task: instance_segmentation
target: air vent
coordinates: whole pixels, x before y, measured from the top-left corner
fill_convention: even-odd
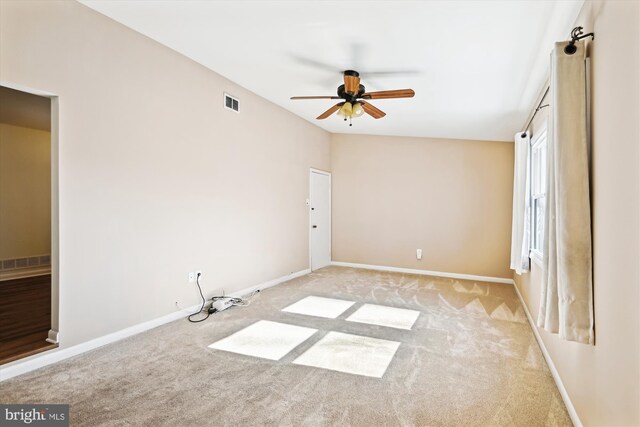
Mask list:
[[[233,97],[226,93],[224,93],[224,107],[227,109],[237,112],[239,112],[239,101],[238,99]]]
[[[8,259],[0,260],[0,270],[12,270],[33,267],[46,266],[50,266],[50,255],[41,255],[35,256],[22,258]]]

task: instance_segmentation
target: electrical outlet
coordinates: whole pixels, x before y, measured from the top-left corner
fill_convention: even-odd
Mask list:
[[[417,260],[421,260],[422,258],[422,249],[417,249],[416,252],[416,256]]]
[[[189,272],[188,275],[188,281],[189,283],[193,283],[195,280],[195,273],[193,272]]]

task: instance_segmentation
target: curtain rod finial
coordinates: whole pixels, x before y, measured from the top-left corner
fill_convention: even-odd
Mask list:
[[[577,50],[575,44],[578,40],[589,37],[593,40],[595,36],[593,32],[592,33],[584,34],[582,30],[583,30],[583,26],[578,26],[573,29],[570,34],[571,40],[569,43],[564,49],[565,54],[569,55],[573,55]]]

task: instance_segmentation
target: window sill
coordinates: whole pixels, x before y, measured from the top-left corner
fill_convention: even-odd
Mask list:
[[[538,267],[542,268],[543,264],[543,254],[537,251],[530,251],[530,255],[529,257],[531,261],[535,263]]]

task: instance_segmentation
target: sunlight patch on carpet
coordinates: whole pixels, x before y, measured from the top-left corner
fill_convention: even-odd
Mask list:
[[[410,330],[421,312],[407,309],[369,304],[365,304],[346,319],[348,321],[403,329]]]
[[[293,362],[295,364],[316,367],[347,373],[372,377],[380,378],[384,375],[400,344],[398,342],[336,332],[330,332]]]
[[[306,315],[327,318],[336,318],[352,306],[356,302],[344,300],[313,296],[308,296],[281,310],[286,312]]]
[[[317,329],[308,328],[281,323],[261,320],[235,333],[208,346],[209,348],[247,355],[272,360],[279,360],[300,344],[305,341],[315,333]]]

